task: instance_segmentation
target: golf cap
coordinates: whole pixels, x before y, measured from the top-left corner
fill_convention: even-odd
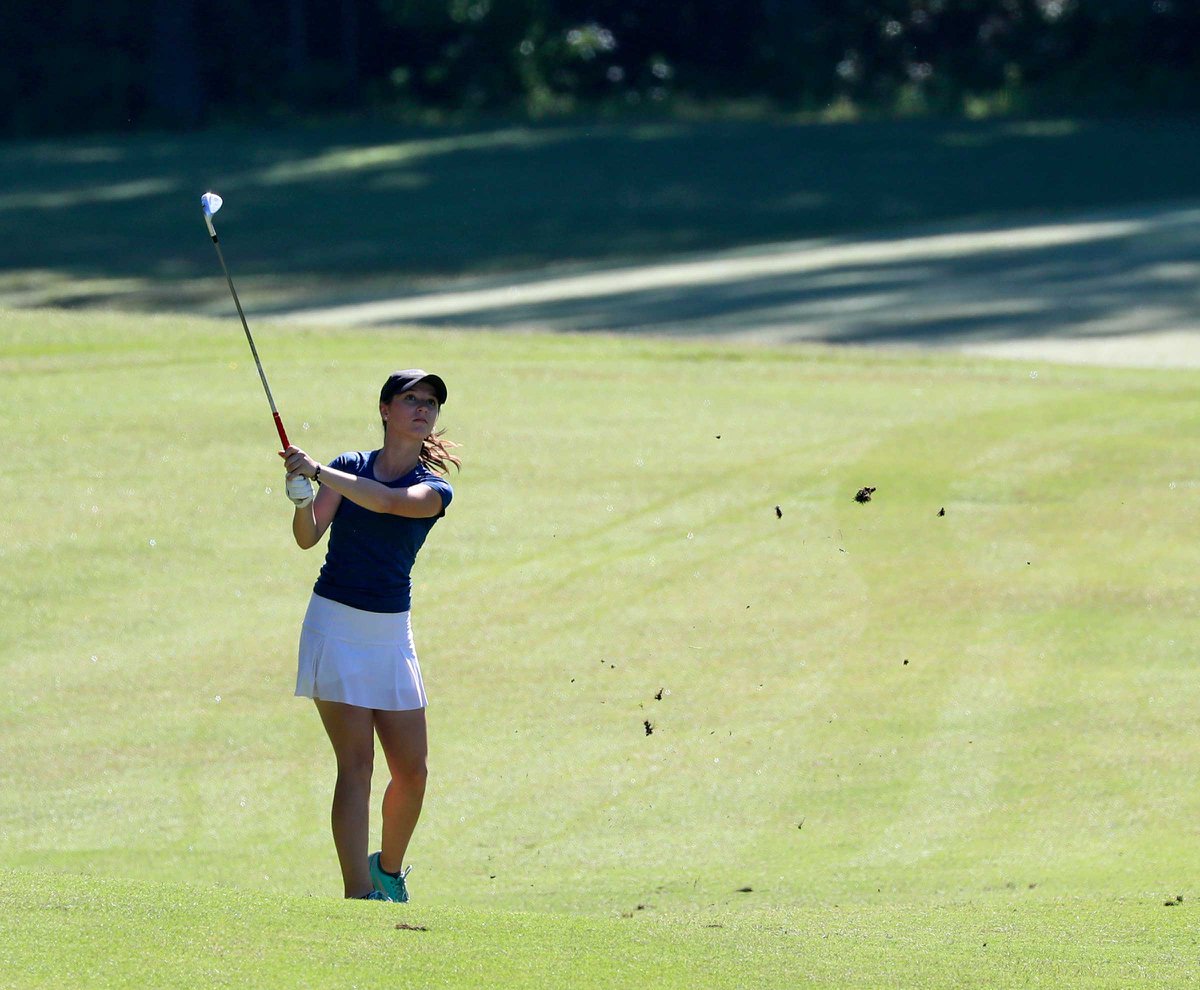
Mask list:
[[[379,402],[384,403],[389,402],[394,396],[410,390],[420,383],[427,383],[433,387],[440,406],[444,405],[447,398],[447,389],[443,380],[438,376],[427,372],[421,369],[409,369],[393,372],[388,378],[381,390]]]

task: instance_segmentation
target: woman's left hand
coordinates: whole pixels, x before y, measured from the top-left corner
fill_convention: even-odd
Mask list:
[[[289,475],[300,475],[309,479],[313,479],[319,465],[315,460],[302,450],[292,445],[279,454],[284,459],[286,469]]]

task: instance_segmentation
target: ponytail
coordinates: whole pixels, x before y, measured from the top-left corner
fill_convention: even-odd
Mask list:
[[[461,445],[444,437],[444,430],[426,437],[423,442],[419,457],[421,463],[429,469],[441,475],[447,474],[449,470],[449,464],[453,464],[456,469],[461,469],[461,459],[450,451]]]

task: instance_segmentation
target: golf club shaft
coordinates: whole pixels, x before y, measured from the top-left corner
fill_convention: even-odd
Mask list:
[[[278,434],[285,450],[290,446],[280,415],[276,407],[267,380],[232,279],[221,250],[217,235],[210,219],[206,215],[206,222],[222,268],[226,278],[265,392],[268,400]]]

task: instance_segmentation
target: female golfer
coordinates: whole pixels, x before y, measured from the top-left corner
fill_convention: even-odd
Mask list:
[[[447,390],[442,378],[414,368],[390,375],[378,398],[385,440],[378,451],[344,453],[324,466],[293,445],[282,453],[290,481],[301,475],[320,483],[315,499],[296,498],[292,532],[301,549],[313,548],[329,528],[328,550],[307,609],[300,640],[296,696],[313,698],[333,748],[338,766],[330,820],[347,898],[408,901],[403,860],[422,808],[427,772],[426,696],[410,625],[410,570],[427,534],[453,498],[452,488],[440,475],[461,461],[449,451],[457,445],[433,433]],[[391,775],[382,804],[382,848],[367,858],[375,734],[379,739]]]

